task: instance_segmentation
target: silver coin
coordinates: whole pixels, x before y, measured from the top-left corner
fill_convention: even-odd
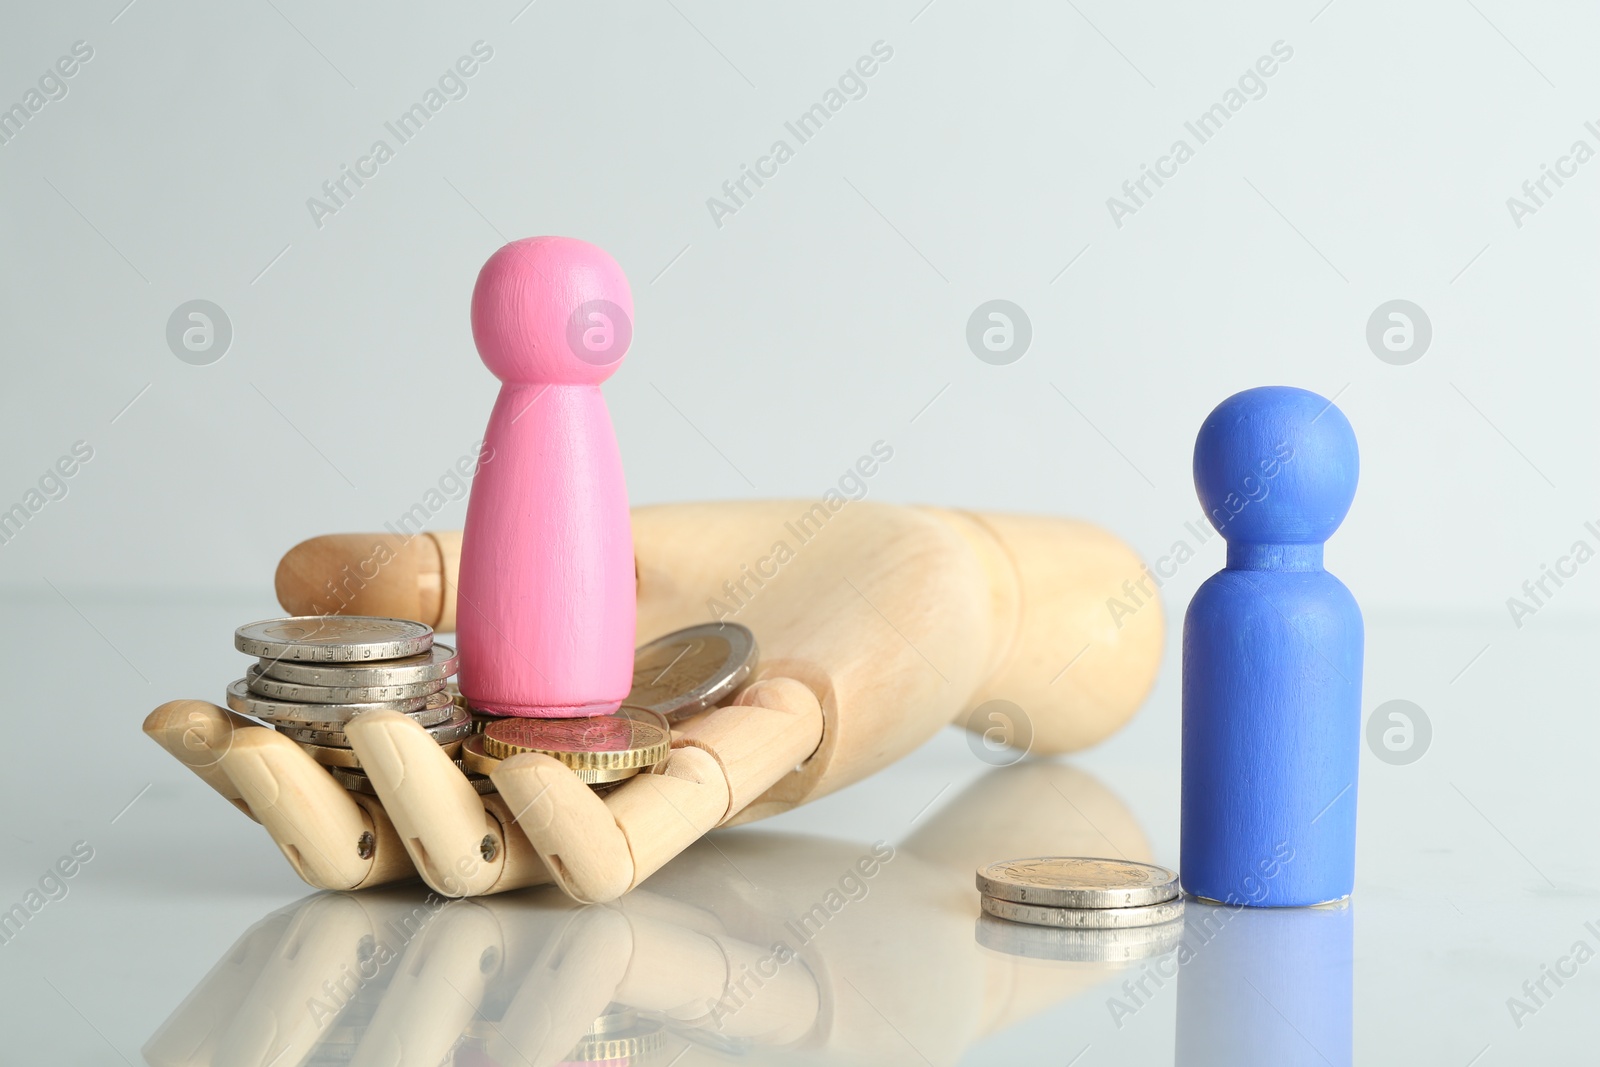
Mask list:
[[[994,863],[977,870],[977,889],[986,896],[1017,903],[1062,908],[1122,908],[1152,905],[1176,898],[1180,892],[1176,873],[1158,866],[1125,860],[1085,857],[1035,857]]]
[[[981,911],[996,918],[1029,925],[1083,930],[1140,927],[1169,922],[1182,917],[1184,904],[1182,897],[1160,903],[1135,907],[1089,908],[1066,908],[1024,904],[983,896],[981,900]]]
[[[452,704],[441,704],[437,706],[406,714],[418,721],[441,745],[458,740],[470,733],[472,725],[470,717]],[[349,741],[344,729],[345,723],[308,724],[289,722],[274,722],[273,726],[296,742],[331,747],[349,747]],[[426,714],[428,721],[422,719]]]
[[[979,945],[1002,954],[1033,959],[1079,962],[1122,963],[1160,956],[1176,948],[1182,939],[1184,924],[1180,921],[1130,928],[1078,929],[1029,925],[998,919],[984,913],[976,920],[975,939]]]
[[[310,703],[343,704],[389,701],[427,695],[443,690],[447,684],[444,679],[388,685],[354,686],[341,686],[333,687],[278,680],[266,675],[258,664],[252,664],[247,669],[246,678],[249,690],[255,695],[271,699]]]
[[[345,722],[364,710],[390,710],[404,713],[418,710],[433,705],[448,707],[453,703],[443,690],[436,693],[394,701],[349,703],[345,704],[319,704],[269,699],[250,693],[246,679],[239,679],[228,686],[226,699],[229,707],[240,713],[277,722],[308,723]]]
[[[285,659],[261,658],[259,665],[262,676],[275,680],[329,688],[390,686],[439,681],[449,678],[457,672],[459,659],[454,647],[435,641],[427,651],[418,655],[369,665],[306,663]]]
[[[376,796],[377,792],[370,779],[364,771],[330,765],[328,769],[336,780],[348,790],[366,795]],[[494,794],[498,791],[489,777],[463,772],[468,782],[480,795]],[[455,760],[457,767],[461,768],[461,760]]]
[[[450,719],[456,710],[454,705],[439,700],[437,694],[431,694],[430,698],[433,702],[419,709],[403,713],[425,727],[433,726]],[[274,727],[318,731],[330,738],[336,736],[343,738],[342,727],[346,724],[342,721],[317,721],[311,722],[295,719],[275,719],[270,717],[256,716]],[[319,740],[308,738],[312,743],[329,744],[345,744],[343,740]]]
[[[365,662],[412,657],[428,651],[432,643],[433,629],[424,623],[394,618],[328,615],[292,617],[255,622],[239,627],[235,633],[235,646],[240,652],[268,659],[319,662]]]
[[[721,703],[748,682],[758,662],[759,653],[753,632],[734,622],[701,624],[671,633],[636,649],[632,689],[622,703],[629,706],[648,709],[673,721]]]

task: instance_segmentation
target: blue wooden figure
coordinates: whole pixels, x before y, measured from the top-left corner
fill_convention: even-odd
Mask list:
[[[1335,405],[1315,393],[1292,387],[1260,387],[1225,399],[1208,417],[1197,435],[1194,458],[1195,488],[1211,522],[1228,542],[1227,565],[1199,587],[1187,611],[1183,631],[1181,877],[1184,890],[1202,898],[1261,907],[1307,906],[1347,897],[1353,891],[1363,642],[1363,617],[1351,592],[1323,567],[1323,542],[1336,531],[1353,501],[1358,472],[1358,448],[1350,423]]]

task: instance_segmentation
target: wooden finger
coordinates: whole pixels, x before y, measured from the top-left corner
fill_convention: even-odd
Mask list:
[[[629,780],[601,800],[566,767],[548,756],[525,754],[503,762],[492,777],[559,885],[578,901],[609,901],[641,883],[705,833],[723,823],[817,749],[824,722],[818,701],[808,688],[794,679],[776,678],[746,688],[738,703],[697,718],[683,733],[660,771]]]
[[[143,731],[237,808],[252,819],[256,818],[220,765],[221,757],[231,746],[234,730],[256,725],[249,720],[233,712],[201,700],[175,700],[161,705],[149,714],[143,724]]]
[[[729,787],[728,807],[718,824],[734,817],[779,780],[811,756],[821,743],[825,720],[817,697],[806,685],[792,678],[775,677],[761,680],[743,690],[733,705],[715,710],[688,722],[674,740],[677,744],[696,747],[708,752],[716,761]]]
[[[412,718],[389,710],[360,713],[345,726],[346,733],[417,871],[436,891],[451,897],[475,896],[549,881],[549,877],[528,839],[520,831],[507,832],[514,823],[497,798],[481,798],[433,738]]]
[[[296,1064],[305,1063],[340,1010],[348,994],[329,995],[329,990],[348,989],[360,973],[363,940],[375,932],[370,914],[357,898],[332,894],[315,896],[297,911],[237,1013],[230,1018],[218,1045],[214,1063],[219,1067],[231,1064]]]
[[[396,1065],[434,1065],[454,1061],[450,1053],[479,1010],[492,983],[498,978],[506,952],[500,923],[483,906],[460,900],[447,902],[407,945],[349,1062],[349,1067],[390,1067]]]
[[[154,1067],[213,1067],[218,1046],[233,1019],[239,1014],[264,968],[275,952],[304,902],[271,913],[244,932],[182,1003],[172,1013],[140,1050],[146,1063]]]
[[[567,767],[551,757],[528,752],[502,762],[491,775],[518,822],[547,865],[554,881],[576,901],[594,903],[614,900],[652,874],[719,822],[728,809],[728,787],[714,758],[700,748],[674,748],[660,773],[638,775],[601,799]]]
[[[496,1025],[487,1036],[485,1048],[491,1062],[507,1067],[542,1067],[569,1062],[568,1054],[612,1001],[635,949],[629,924],[618,911],[608,908],[575,908],[567,917],[551,916],[562,925],[549,936]]]
[[[615,899],[632,886],[634,867],[627,840],[604,801],[568,767],[551,757],[536,753],[523,753],[502,761],[490,775],[511,815],[546,864],[552,880],[576,901],[590,903]]]
[[[301,878],[319,888],[346,890],[369,887],[412,876],[415,870],[382,807],[369,798],[350,794],[288,737],[261,726],[233,730],[231,741],[218,764]]]

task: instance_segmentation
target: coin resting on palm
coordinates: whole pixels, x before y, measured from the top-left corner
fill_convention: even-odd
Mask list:
[[[278,726],[278,730],[300,744],[350,748],[349,741],[342,724],[315,727],[283,724]],[[446,705],[446,715],[435,723],[420,723],[428,734],[442,745],[462,740],[472,732],[472,721],[467,713],[453,705]]]
[[[498,767],[502,760],[487,753],[484,748],[484,736],[480,733],[470,735],[463,741],[459,753],[459,761],[463,769],[470,774],[489,775]],[[602,792],[619,783],[637,775],[646,768],[633,767],[616,769],[572,768],[574,775],[582,782]]]
[[[723,622],[699,625],[671,633],[636,649],[632,688],[623,705],[651,710],[674,721],[723,702],[749,681],[758,662],[758,649],[753,633],[741,624]]]
[[[284,730],[316,761],[325,765],[359,769],[361,765],[359,758],[346,739],[341,742],[323,743],[311,740],[303,736],[294,736],[293,730]],[[470,717],[459,709],[455,709],[451,718],[436,725],[425,728],[425,732],[453,759],[460,749],[462,740],[470,733],[471,725]]]
[[[543,719],[509,718],[489,723],[482,732],[484,750],[490,756],[501,759],[525,752],[537,752],[552,756],[576,770],[635,770],[653,765],[665,758],[670,747],[670,733],[651,712],[625,708],[613,715],[572,719]]]

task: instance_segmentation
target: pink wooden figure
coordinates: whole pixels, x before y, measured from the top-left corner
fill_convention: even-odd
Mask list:
[[[534,717],[599,716],[616,710],[631,688],[636,614],[634,559],[628,503],[619,450],[599,384],[618,368],[632,338],[631,288],[619,266],[604,250],[573,238],[534,237],[507,244],[490,257],[478,276],[472,303],[473,335],[483,362],[503,383],[488,425],[468,508],[462,546],[457,608],[461,690],[473,706],[496,713]]]

